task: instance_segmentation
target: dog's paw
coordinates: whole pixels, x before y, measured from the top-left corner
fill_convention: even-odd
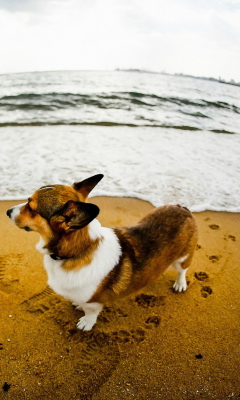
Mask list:
[[[186,281],[178,281],[178,280],[174,283],[173,288],[173,290],[176,292],[182,292],[186,291],[187,287],[187,285]]]
[[[84,315],[86,316],[81,317],[78,322],[77,324],[77,328],[81,330],[88,331],[90,331],[94,325],[96,321],[96,318],[94,317],[88,316]]]

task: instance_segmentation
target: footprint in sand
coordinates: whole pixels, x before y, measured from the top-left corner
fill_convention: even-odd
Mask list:
[[[129,343],[130,344],[139,343],[145,340],[145,332],[143,329],[139,328],[135,330],[125,331],[127,330],[121,330],[113,332],[110,337],[110,341],[114,343],[123,344]]]
[[[211,255],[213,256],[209,256],[209,260],[213,261],[211,262],[213,263],[217,262],[219,259],[219,257],[215,255]]]
[[[215,224],[210,224],[209,227],[213,230],[218,230],[220,228],[219,225]]]
[[[110,322],[109,318],[110,318],[111,315],[117,316],[115,317],[119,318],[123,318],[128,317],[128,314],[121,309],[122,308],[109,307],[105,306],[102,312],[99,317],[99,320],[101,320],[101,322]]]
[[[207,286],[203,286],[201,290],[201,296],[205,298],[206,298],[213,293],[213,289],[212,291],[211,287]]]
[[[138,305],[138,306],[146,308],[151,307],[157,307],[165,304],[165,300],[166,296],[160,296],[148,295],[143,293],[137,296],[136,295],[135,301]]]
[[[78,336],[79,340],[73,344],[72,351],[78,352],[79,356],[79,360],[74,367],[79,371],[79,377],[81,384],[78,388],[79,391],[78,396],[82,399],[91,399],[94,394],[98,392],[101,386],[108,380],[115,370],[120,360],[120,352],[118,346],[118,344],[113,342],[109,334],[102,332],[83,332],[78,330]]]
[[[17,254],[13,255],[9,254],[9,255],[0,256],[0,290],[3,292],[8,294],[16,291],[19,282],[18,273],[18,269],[22,267],[23,263],[23,254]]]
[[[119,355],[118,347],[114,345],[110,339],[110,335],[104,332],[85,332],[77,330],[79,339],[79,341],[86,346],[84,350],[81,351],[80,360],[85,364],[90,364],[98,358],[105,355],[111,349],[112,353]]]
[[[43,291],[34,295],[20,304],[29,312],[38,315],[42,314],[50,309],[51,306],[56,305],[54,304],[61,301],[56,297],[56,296],[54,292],[50,287],[46,287]],[[51,300],[52,297],[52,302]]]
[[[137,344],[143,342],[145,339],[145,333],[144,329],[140,328],[128,330],[121,329],[117,331],[111,332],[101,332],[97,331],[88,331],[90,332],[80,331],[76,328],[68,329],[67,334],[68,338],[81,342],[85,341],[85,342],[90,340],[91,346],[95,346],[101,342],[102,344],[107,345],[116,345]]]
[[[152,316],[146,319],[148,320],[145,321],[146,327],[145,325],[146,329],[148,329],[157,328],[159,325],[161,321],[161,319],[157,316]]]
[[[233,235],[228,235],[228,238],[233,241],[236,241],[236,237]]]
[[[205,272],[195,272],[195,273],[194,275],[197,280],[202,281],[203,281],[209,278],[208,274]]]

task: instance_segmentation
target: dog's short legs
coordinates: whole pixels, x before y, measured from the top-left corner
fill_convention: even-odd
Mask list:
[[[187,289],[186,274],[188,268],[182,268],[182,263],[187,259],[188,255],[176,260],[172,263],[173,267],[177,270],[178,274],[177,278],[173,286],[174,291],[179,292],[185,291]]]
[[[103,307],[103,305],[99,303],[86,303],[81,305],[82,310],[85,312],[85,316],[81,317],[78,322],[77,324],[77,328],[82,330],[89,331],[90,331],[95,323],[96,323],[98,315],[101,311]]]

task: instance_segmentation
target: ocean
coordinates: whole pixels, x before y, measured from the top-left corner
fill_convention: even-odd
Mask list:
[[[181,204],[195,211],[210,210],[240,212],[240,87],[225,84],[213,81],[181,76],[132,71],[58,71],[56,72],[38,72],[0,75],[0,199],[26,199],[40,186],[57,183],[71,184],[94,174],[103,173],[105,177],[94,190],[92,195],[122,196],[137,197],[149,201],[156,206],[167,204]]]

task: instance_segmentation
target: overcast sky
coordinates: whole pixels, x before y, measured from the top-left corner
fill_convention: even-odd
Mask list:
[[[240,0],[0,0],[0,73],[49,70],[64,70],[136,68],[173,73],[183,73],[204,76],[222,77],[228,80],[232,78],[240,83]]]

